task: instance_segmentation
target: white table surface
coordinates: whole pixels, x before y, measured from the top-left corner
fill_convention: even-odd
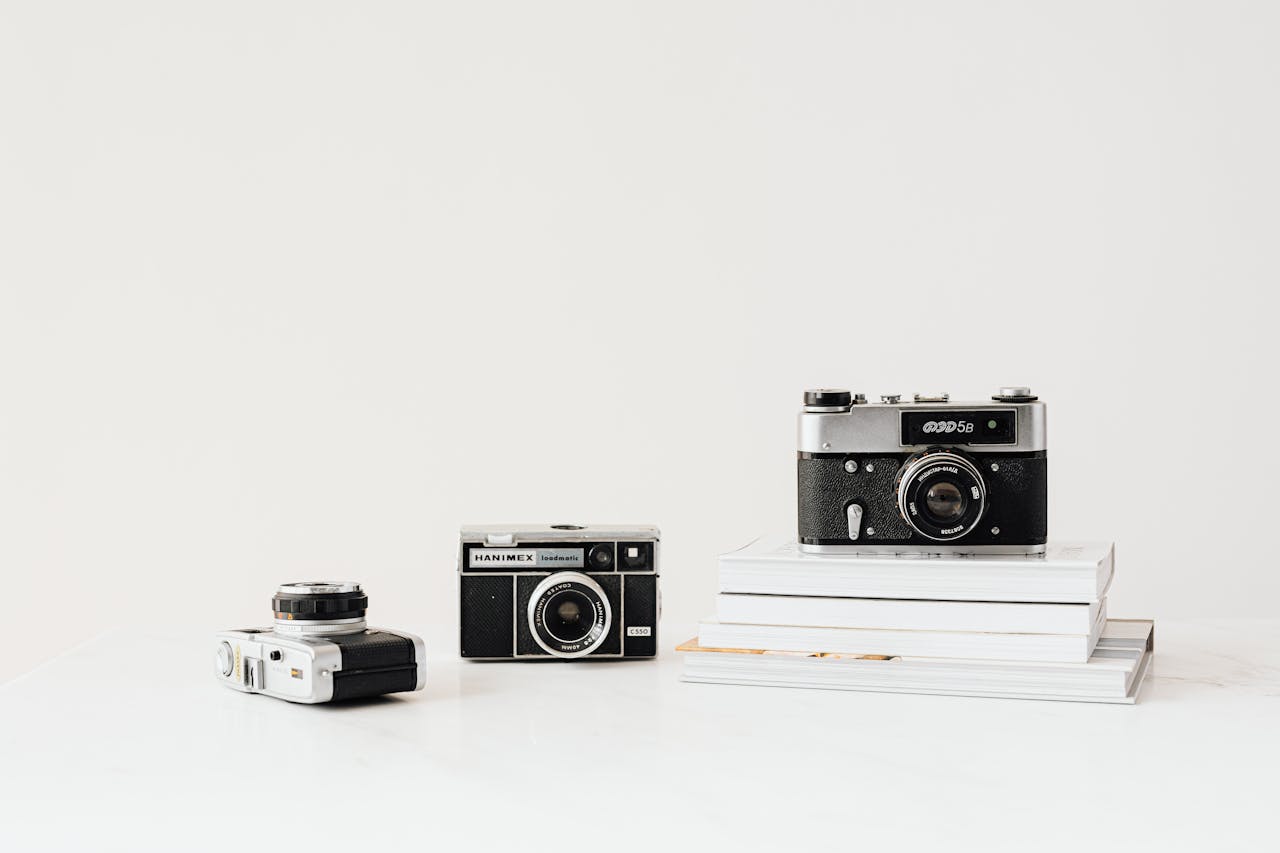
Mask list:
[[[224,689],[210,675],[210,638],[116,633],[99,638],[0,688],[0,850],[478,849],[582,851],[693,849],[852,849],[870,844],[943,849],[1277,849],[1280,764],[1280,621],[1157,622],[1155,668],[1136,707],[683,684],[674,651],[653,662],[561,665],[464,663],[436,647],[425,692],[349,705],[301,706]]]

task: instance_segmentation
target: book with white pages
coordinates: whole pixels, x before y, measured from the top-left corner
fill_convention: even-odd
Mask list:
[[[719,622],[747,624],[938,631],[1065,634],[1087,635],[1092,631],[1103,605],[1101,601],[1084,604],[1033,603],[797,596],[722,593],[717,596],[716,615]]]
[[[1108,620],[1093,654],[1086,663],[1059,663],[864,656],[829,653],[782,652],[739,648],[713,648],[693,639],[677,648],[684,653],[682,678],[685,682],[882,692],[1134,704],[1150,666],[1154,651],[1154,623],[1149,620]]]
[[[768,595],[1039,603],[1094,603],[1104,598],[1114,573],[1114,551],[1112,543],[1049,543],[1043,556],[989,555],[982,556],[813,554],[801,551],[794,538],[766,537],[719,557],[719,592]]]
[[[1083,634],[1009,633],[969,631],[915,630],[747,624],[707,620],[699,624],[698,643],[704,647],[757,649],[803,652],[820,651],[845,654],[1024,661],[1085,663],[1092,654],[1106,620],[1104,602],[1089,633]]]

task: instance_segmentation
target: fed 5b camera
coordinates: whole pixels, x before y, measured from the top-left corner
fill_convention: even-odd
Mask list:
[[[1044,404],[1025,387],[1005,387],[988,402],[951,402],[948,395],[918,396],[905,403],[896,395],[882,396],[878,404],[844,389],[807,390],[799,420],[797,472],[799,542],[803,551],[820,552],[983,554],[1043,554],[1047,535],[1047,470]]]
[[[425,685],[425,656],[423,640],[413,634],[366,628],[367,596],[357,583],[304,582],[281,585],[273,598],[274,627],[224,631],[215,636],[215,674],[223,684],[243,692],[260,693],[299,703],[318,703],[420,690]]]
[[[546,526],[475,526],[461,529],[459,550],[461,654],[466,659],[517,660],[654,658],[659,614],[658,576],[659,530],[652,526],[586,526],[563,524]]]

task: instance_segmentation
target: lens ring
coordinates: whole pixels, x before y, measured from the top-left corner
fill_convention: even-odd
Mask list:
[[[528,625],[535,640],[542,649],[552,656],[569,659],[582,657],[593,652],[604,642],[612,625],[611,607],[607,595],[597,582],[587,575],[576,572],[561,572],[548,576],[539,583],[530,596],[527,612]],[[567,602],[577,608],[578,614],[571,618],[561,609]],[[586,625],[585,629],[579,629],[576,625]]]
[[[346,582],[310,582],[281,584],[272,599],[276,630],[282,633],[301,634],[328,634],[351,633],[364,629],[368,598],[358,583]]]
[[[985,511],[986,487],[978,468],[962,454],[946,448],[930,448],[909,458],[900,469],[896,483],[898,506],[901,515],[917,534],[934,541],[952,541],[962,538],[975,528]],[[933,507],[929,507],[931,494]]]
[[[306,582],[293,582],[282,584],[278,587],[278,593],[286,595],[324,595],[348,593],[357,595],[363,591],[359,583],[351,582],[308,581]]]

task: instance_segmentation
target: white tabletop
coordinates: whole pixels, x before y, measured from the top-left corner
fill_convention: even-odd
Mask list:
[[[463,663],[437,647],[425,692],[343,706],[301,706],[224,689],[211,677],[209,637],[110,633],[0,688],[0,850],[225,850],[240,846],[285,849],[491,849],[576,851],[689,849],[694,844],[787,851],[884,843],[994,849],[1112,849],[1125,842],[1147,848],[1256,849],[1278,834],[1273,816],[1280,763],[1280,621],[1157,622],[1155,670],[1136,707],[683,684],[672,651],[655,662],[560,665]]]

